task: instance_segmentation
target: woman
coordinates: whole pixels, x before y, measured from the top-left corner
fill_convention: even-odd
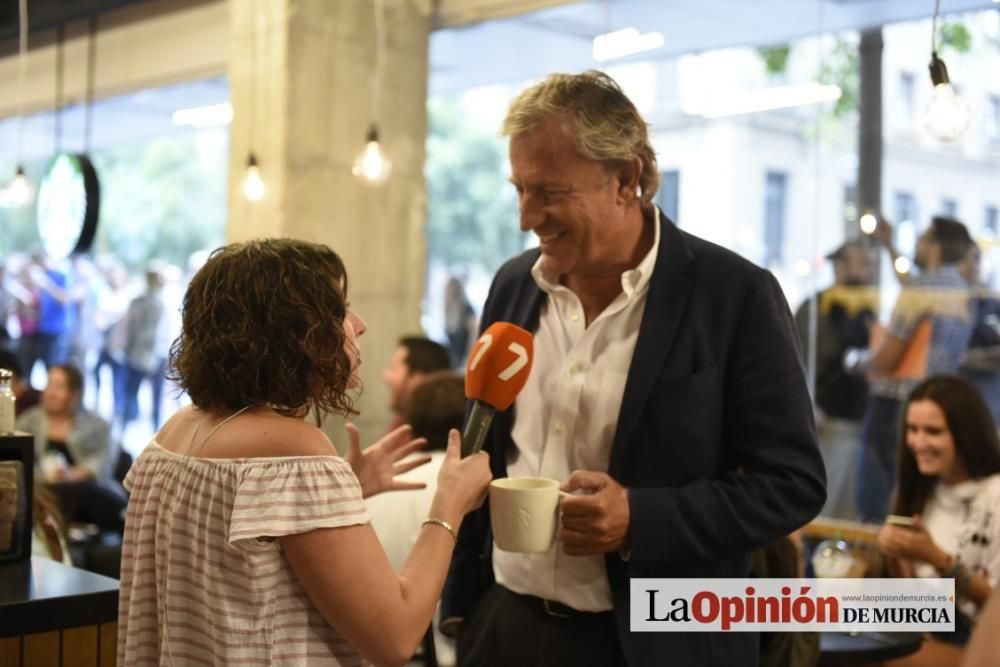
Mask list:
[[[459,459],[459,434],[453,433],[428,517],[406,563],[394,574],[368,520],[362,498],[384,490],[415,487],[393,478],[414,465],[396,462],[422,445],[402,426],[362,453],[352,426],[347,460],[341,459],[322,431],[304,421],[307,414],[353,413],[348,390],[358,385],[358,339],[367,325],[346,305],[347,279],[341,259],[327,247],[282,238],[231,245],[216,251],[191,282],[184,300],[182,334],[171,349],[171,377],[186,391],[194,404],[173,415],[135,462],[125,482],[131,490],[122,558],[118,664],[375,664],[404,665],[418,645],[429,624],[443,585],[461,518],[478,504],[491,479],[485,455]]]
[[[946,666],[959,664],[973,621],[1000,577],[1000,446],[992,417],[982,398],[968,382],[953,376],[935,376],[924,381],[912,391],[907,402],[900,446],[899,485],[893,514],[914,518],[913,527],[887,523],[879,533],[879,548],[885,555],[900,560],[902,574],[919,577],[954,577],[957,596],[956,632],[929,637],[919,652],[894,664]]]
[[[83,377],[80,371],[71,364],[53,365],[49,372],[48,383],[42,393],[40,404],[27,410],[18,417],[15,428],[34,434],[37,460],[41,462],[43,474],[47,482],[72,482],[88,480],[105,480],[110,477],[113,457],[108,424],[102,418],[87,411],[81,405],[83,390]]]

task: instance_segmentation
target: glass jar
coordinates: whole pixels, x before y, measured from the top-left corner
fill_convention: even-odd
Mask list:
[[[829,539],[818,544],[813,554],[811,561],[816,578],[840,578],[847,577],[853,567],[855,559],[850,547],[845,541],[838,539]]]
[[[0,369],[0,434],[9,434],[14,432],[15,416],[15,406],[16,400],[12,385],[13,383],[13,375],[11,371],[6,369]]]

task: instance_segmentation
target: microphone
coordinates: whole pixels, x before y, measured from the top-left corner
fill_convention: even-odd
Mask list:
[[[462,436],[462,456],[466,457],[477,452],[481,449],[495,413],[508,409],[524,386],[530,374],[533,352],[533,337],[531,333],[509,322],[495,322],[483,333],[472,348],[466,372],[465,385],[466,397],[474,402]]]

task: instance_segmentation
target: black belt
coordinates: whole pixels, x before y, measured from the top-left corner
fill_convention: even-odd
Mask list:
[[[508,599],[516,603],[523,608],[554,618],[601,621],[605,621],[613,617],[615,613],[611,610],[600,612],[590,612],[578,610],[556,601],[542,598],[531,595],[520,594],[512,591],[502,586],[497,586]]]

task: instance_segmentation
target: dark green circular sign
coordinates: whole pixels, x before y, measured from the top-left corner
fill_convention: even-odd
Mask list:
[[[39,234],[44,252],[50,258],[60,260],[89,249],[95,236],[99,212],[100,190],[97,173],[89,159],[81,154],[57,154],[50,161],[39,187],[36,206],[36,217]]]

